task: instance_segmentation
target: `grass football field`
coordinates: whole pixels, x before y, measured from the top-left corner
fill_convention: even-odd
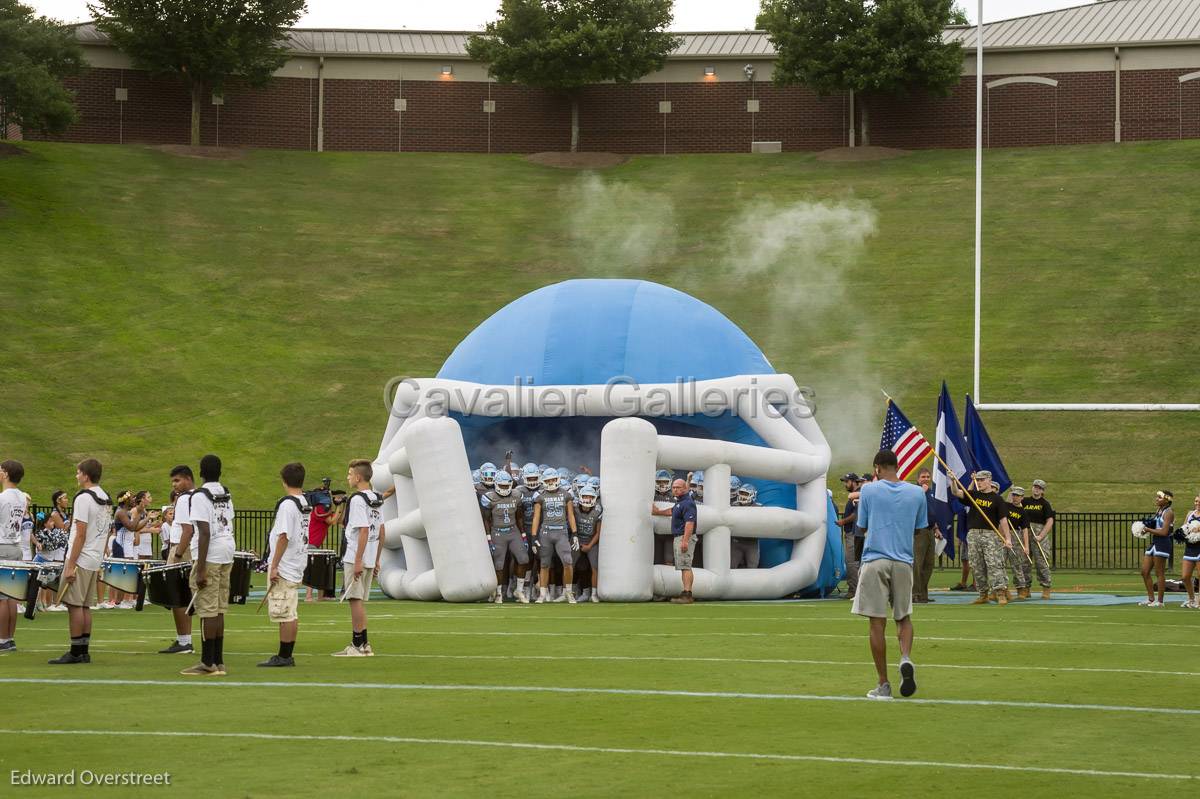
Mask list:
[[[979,608],[944,601],[916,608],[918,692],[914,699],[873,702],[863,696],[874,683],[864,621],[850,614],[848,601],[506,606],[371,601],[369,631],[376,658],[330,658],[349,638],[348,608],[331,602],[302,605],[296,668],[265,670],[253,665],[276,649],[276,628],[248,602],[226,618],[226,678],[179,677],[191,656],[154,654],[173,633],[166,611],[96,611],[91,665],[52,668],[44,662],[66,648],[66,615],[47,613],[17,626],[18,651],[0,658],[0,689],[6,711],[0,759],[7,785],[10,771],[170,772],[171,788],[92,788],[97,796],[275,797],[292,795],[433,796],[728,796],[1119,797],[1194,789],[1185,731],[1196,715],[1187,690],[1199,675],[1195,611],[1117,605],[1086,605],[1074,591],[1131,595],[1140,582],[1133,574],[1056,574],[1062,599]],[[6,796],[64,796],[63,788],[25,787]],[[946,587],[957,575],[937,572],[934,587]],[[1184,740],[1167,747],[1173,727]],[[893,673],[899,652],[889,639]]]

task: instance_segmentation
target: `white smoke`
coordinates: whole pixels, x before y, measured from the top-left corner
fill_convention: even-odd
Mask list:
[[[817,418],[834,452],[834,462],[868,463],[878,447],[883,405],[879,375],[871,368],[865,342],[879,341],[875,310],[854,304],[852,275],[861,261],[867,241],[877,231],[877,213],[867,202],[796,202],[784,205],[760,201],[749,206],[730,223],[726,233],[725,271],[764,300],[769,321],[767,341],[761,342],[769,353],[787,348],[796,353],[796,342],[813,342],[813,348],[837,351],[832,365],[809,362],[795,369],[798,381],[816,390]],[[843,336],[840,331],[850,325],[855,335]],[[829,336],[841,336],[841,341],[831,341]]]
[[[676,224],[673,204],[666,196],[625,183],[604,181],[599,175],[588,173],[565,189],[562,195],[567,212],[567,226],[579,264],[586,272],[607,277],[636,275],[655,265],[669,260],[676,251]]]

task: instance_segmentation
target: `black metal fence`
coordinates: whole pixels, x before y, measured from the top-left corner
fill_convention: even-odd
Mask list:
[[[1146,517],[1147,513],[1123,512],[1091,513],[1066,512],[1058,514],[1051,536],[1051,547],[1047,553],[1054,569],[1081,570],[1129,570],[1138,568],[1148,541],[1132,537],[1130,529],[1133,522]],[[273,510],[237,509],[235,517],[235,537],[238,550],[265,554],[270,530],[274,519]],[[342,532],[341,525],[331,525],[322,548],[340,551]],[[939,565],[944,567],[959,566],[960,547],[956,547],[955,559],[939,557]],[[49,506],[35,506],[34,511],[50,512]],[[1182,548],[1175,555],[1182,556]]]
[[[237,550],[254,552],[261,556],[266,556],[269,534],[275,517],[274,510],[236,509],[234,521],[235,543]],[[342,537],[342,525],[330,525],[327,536],[321,545],[321,549],[330,549],[340,552]],[[48,515],[51,511],[50,506],[40,506],[34,505],[32,509],[34,513],[43,512]],[[156,540],[156,546],[160,543]]]
[[[1057,515],[1050,537],[1050,546],[1046,552],[1054,569],[1079,570],[1129,570],[1138,568],[1149,541],[1132,537],[1131,528],[1133,522],[1146,518],[1147,513],[1122,512],[1088,513],[1066,512]],[[939,565],[947,567],[960,565],[961,547],[957,547],[954,560],[942,556]]]

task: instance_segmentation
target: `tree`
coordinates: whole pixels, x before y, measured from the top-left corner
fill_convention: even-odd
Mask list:
[[[200,144],[200,107],[205,90],[221,91],[228,76],[239,76],[252,86],[264,86],[288,57],[284,44],[287,31],[305,10],[305,0],[98,0],[98,5],[88,5],[98,28],[131,58],[135,67],[161,75],[177,75],[188,86],[191,98],[191,146]]]
[[[868,116],[872,95],[902,96],[916,90],[946,95],[961,77],[962,54],[959,42],[942,42],[943,29],[957,17],[953,14],[953,0],[762,0],[757,25],[767,33],[778,54],[773,77],[776,84],[804,84],[823,96],[839,91],[853,91],[858,96],[862,113],[862,142],[869,145]]]
[[[50,133],[60,133],[77,119],[72,94],[62,85],[62,79],[78,73],[84,65],[83,54],[72,29],[46,17],[35,17],[33,9],[12,0],[0,0],[0,109],[4,113],[0,125],[0,139],[5,133],[4,123],[14,123],[22,127]]]
[[[678,46],[680,39],[666,31],[672,20],[672,0],[502,0],[498,21],[487,23],[484,33],[468,37],[467,52],[475,60],[488,64],[489,74],[500,82],[526,84],[564,93],[571,99],[571,152],[577,152],[579,135],[578,108],[579,89],[586,85],[610,81],[626,84],[662,67],[668,54]]]

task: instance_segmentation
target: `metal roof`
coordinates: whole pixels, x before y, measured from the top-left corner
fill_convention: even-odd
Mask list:
[[[984,24],[985,50],[1097,47],[1119,45],[1200,42],[1200,0],[1103,0],[1085,5]],[[288,32],[288,47],[298,55],[320,56],[438,58],[467,59],[466,42],[472,31],[351,30],[297,28]],[[764,31],[678,33],[682,44],[671,54],[671,59],[775,57],[775,51]],[[75,26],[77,39],[83,44],[107,44],[109,39],[89,22]],[[975,47],[975,27],[950,27],[943,33],[945,41],[960,41],[966,49]]]
[[[984,45],[986,50],[1005,49],[1070,48],[1142,44],[1165,44],[1200,41],[1200,3],[1195,0],[1104,0],[1069,8],[984,24]],[[943,37],[948,41],[959,41],[968,49],[976,47],[975,27],[948,28]]]

